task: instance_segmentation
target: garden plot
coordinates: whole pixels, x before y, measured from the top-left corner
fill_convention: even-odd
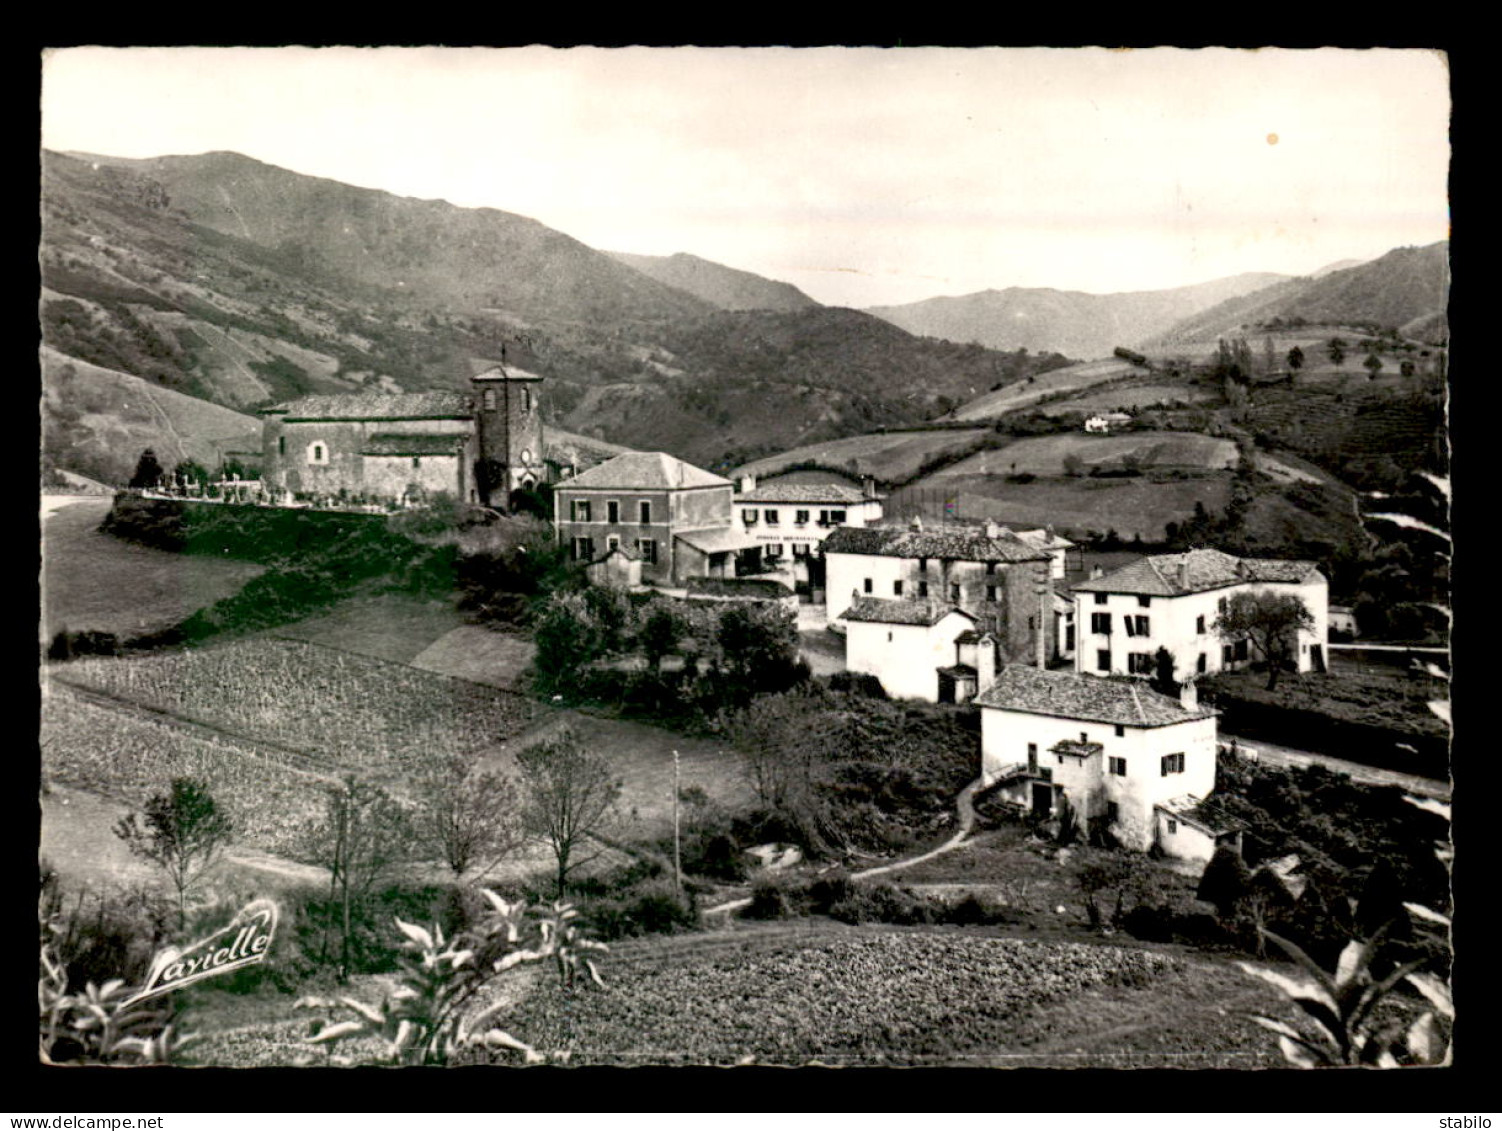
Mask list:
[[[1066,459],[1072,456],[1080,460],[1084,468],[1119,466],[1130,456],[1139,459],[1143,468],[1178,468],[1210,471],[1234,468],[1238,454],[1234,442],[1197,433],[1144,431],[1109,435],[1094,435],[1081,432],[1068,432],[1019,440],[1000,450],[980,452],[927,477],[921,486],[939,488],[950,480],[989,475],[1031,474],[1038,476],[1064,476]]]
[[[1148,1031],[1176,1012],[1159,988],[1166,984],[1188,991],[1212,975],[1225,998],[1279,1011],[1273,992],[1262,993],[1238,972],[1157,950],[1005,938],[960,930],[872,928],[724,933],[681,947],[655,943],[623,948],[604,968],[609,990],[572,995],[536,994],[509,1017],[510,1028],[541,1049],[571,1052],[573,1064],[658,1065],[759,1063],[777,1065],[975,1064],[1030,1056],[1061,1065],[1072,1059],[1049,1051],[1082,1033],[1094,1038],[1098,1055],[1071,1063],[1278,1065],[1276,1048],[1252,1025],[1215,1007],[1177,1029],[1172,1049],[1137,1053],[1122,1033],[1113,1047],[1098,1029],[1081,1028],[1077,1002],[1091,992],[1098,1003],[1120,1005]]]
[[[808,462],[847,470],[856,475],[870,475],[883,482],[899,482],[916,474],[924,464],[939,456],[972,449],[990,434],[990,429],[952,429],[921,432],[900,432],[878,433],[807,445],[749,463],[736,470],[734,474],[769,477],[797,464]]]

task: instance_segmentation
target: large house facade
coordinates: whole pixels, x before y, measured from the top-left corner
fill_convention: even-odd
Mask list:
[[[985,785],[997,787],[1005,799],[1041,818],[1059,817],[1066,800],[1084,829],[1090,821],[1101,820],[1121,845],[1144,851],[1156,845],[1179,857],[1204,858],[1236,834],[1203,812],[1216,783],[1216,712],[1199,705],[1191,680],[1179,699],[1161,695],[1138,681],[1011,665],[974,700],[981,709],[981,776]]]
[[[572,559],[589,563],[617,550],[640,561],[640,582],[666,586],[683,585],[691,576],[736,577],[738,556],[757,554],[757,541],[738,530],[732,519],[733,483],[662,452],[622,454],[554,486],[554,521],[558,539],[569,547]]]
[[[1299,596],[1314,618],[1314,628],[1299,632],[1295,657],[1300,672],[1325,670],[1328,629],[1328,583],[1313,562],[1241,558],[1209,548],[1174,554],[1151,556],[1073,586],[1077,640],[1075,670],[1100,674],[1152,674],[1158,649],[1165,647],[1174,658],[1176,678],[1239,669],[1256,658],[1249,640],[1221,640],[1213,626],[1235,593],[1271,591]]]
[[[988,680],[995,670],[994,639],[985,637],[985,660],[980,659],[981,635],[975,630],[976,618],[963,610],[937,602],[861,596],[845,611],[846,635],[846,671],[877,677],[889,697],[953,703],[963,702],[974,696],[984,663]]]
[[[411,393],[369,392],[301,397],[263,410],[262,478],[269,491],[297,498],[418,501],[442,493],[462,501],[506,507],[513,491],[535,489],[547,476],[540,408],[540,376],[514,367],[494,365],[471,377],[469,393],[445,390]]]
[[[1000,662],[1046,665],[1055,652],[1054,634],[1058,621],[1053,612],[1052,551],[991,524],[925,532],[919,524],[912,527],[839,528],[824,540],[828,619],[843,626],[846,611],[862,597],[939,603],[961,609],[974,618],[978,629],[996,638]]]
[[[741,476],[734,501],[736,526],[757,541],[767,564],[787,567],[797,587],[817,600],[816,590],[823,590],[824,578],[821,560],[824,542],[833,531],[846,526],[861,528],[878,524],[882,518],[882,501],[869,478],[860,488],[840,483],[775,482],[759,485],[753,476]]]

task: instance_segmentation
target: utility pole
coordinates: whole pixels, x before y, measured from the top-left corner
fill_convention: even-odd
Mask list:
[[[681,899],[682,893],[682,881],[680,831],[680,763],[679,752],[674,748],[673,753],[674,776],[673,783],[674,861],[675,890]]]

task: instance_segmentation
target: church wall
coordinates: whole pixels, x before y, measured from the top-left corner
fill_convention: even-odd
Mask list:
[[[393,490],[389,485],[397,477],[391,468],[377,471],[368,465],[375,462],[411,468],[411,457],[383,457],[368,459],[360,454],[373,434],[437,434],[467,437],[473,428],[470,420],[285,421],[269,417],[264,428],[264,478],[269,488],[304,493],[337,494],[341,489],[351,494],[400,496],[412,477],[402,479]],[[457,488],[457,465],[454,457],[424,456],[422,461],[445,460],[449,469],[443,486],[439,489],[454,492]],[[320,442],[326,448],[326,463],[310,463],[310,447]],[[374,473],[380,477],[379,482],[369,477]],[[427,484],[427,476],[417,481]]]

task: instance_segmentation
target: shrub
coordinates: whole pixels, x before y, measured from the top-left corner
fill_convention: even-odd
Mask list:
[[[670,879],[660,877],[650,879],[630,889],[620,898],[593,900],[584,908],[583,917],[594,936],[607,941],[624,937],[658,934],[670,934],[696,928],[698,924],[697,907],[691,894],[685,897],[679,895]]]
[[[759,920],[776,920],[796,917],[802,913],[801,894],[785,880],[774,876],[761,876],[753,884],[751,902],[741,915],[745,918]]]
[[[933,922],[933,914],[928,903],[908,890],[886,882],[873,885],[853,886],[849,896],[830,907],[829,915],[847,923],[879,922],[900,925],[918,925]]]
[[[879,700],[887,700],[889,697],[879,678],[867,673],[837,672],[829,676],[829,686],[832,691],[856,695]]]

